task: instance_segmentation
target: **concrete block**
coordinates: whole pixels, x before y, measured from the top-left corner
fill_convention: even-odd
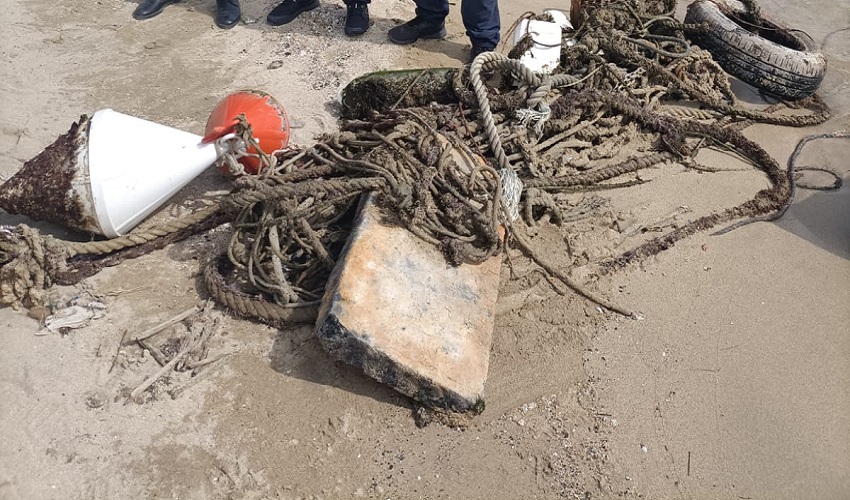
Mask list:
[[[335,358],[360,368],[369,376],[427,405],[463,411],[474,410],[483,400],[484,385],[487,377],[501,266],[501,256],[496,256],[479,265],[449,266],[437,248],[424,242],[405,229],[384,224],[378,207],[369,194],[361,205],[355,228],[328,284],[317,322],[316,332],[322,344]]]

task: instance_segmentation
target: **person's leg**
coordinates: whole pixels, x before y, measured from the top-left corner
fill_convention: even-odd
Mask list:
[[[495,49],[500,39],[500,18],[498,6],[498,0],[462,0],[461,7],[461,13],[466,32],[472,44],[472,53],[474,54]]]
[[[415,12],[417,18],[421,20],[424,24],[437,25],[443,24],[445,19],[449,13],[449,4],[448,0],[415,0],[416,7]]]
[[[344,0],[347,8],[346,19],[344,33],[349,36],[358,36],[363,34],[368,30],[370,23],[368,8],[369,0]]]
[[[416,8],[416,17],[412,20],[391,29],[388,34],[391,41],[397,44],[410,44],[419,39],[440,39],[445,37],[445,19],[449,11],[449,5],[448,0],[415,0]]]

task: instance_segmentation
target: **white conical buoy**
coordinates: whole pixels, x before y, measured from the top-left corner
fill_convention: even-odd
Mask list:
[[[116,112],[110,109],[97,111],[92,117],[89,133],[88,164],[90,181],[96,216],[103,234],[110,238],[126,233],[216,161],[217,156],[214,144],[201,144],[202,137],[184,131]]]
[[[90,117],[84,115],[69,131],[24,165],[22,169],[0,187],[0,207],[9,212],[26,215],[34,219],[57,223],[80,230],[115,237],[126,233],[217,160],[215,144],[201,144],[201,136],[103,108]]]

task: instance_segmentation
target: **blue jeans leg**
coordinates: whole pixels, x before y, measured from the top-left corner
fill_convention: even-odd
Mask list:
[[[449,5],[448,0],[415,0],[416,8],[416,16],[428,24],[438,25],[443,23],[449,12]]]
[[[466,29],[466,34],[470,39],[473,46],[489,50],[495,49],[500,39],[500,16],[498,6],[498,0],[462,0],[461,5],[461,11],[463,23]]]

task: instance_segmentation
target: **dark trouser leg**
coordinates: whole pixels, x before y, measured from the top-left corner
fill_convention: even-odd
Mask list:
[[[461,7],[461,13],[466,32],[474,47],[490,50],[494,49],[500,40],[500,18],[498,6],[498,0],[462,0]]]
[[[449,12],[449,5],[448,0],[415,0],[416,8],[415,12],[417,17],[429,25],[439,25],[443,23]]]

